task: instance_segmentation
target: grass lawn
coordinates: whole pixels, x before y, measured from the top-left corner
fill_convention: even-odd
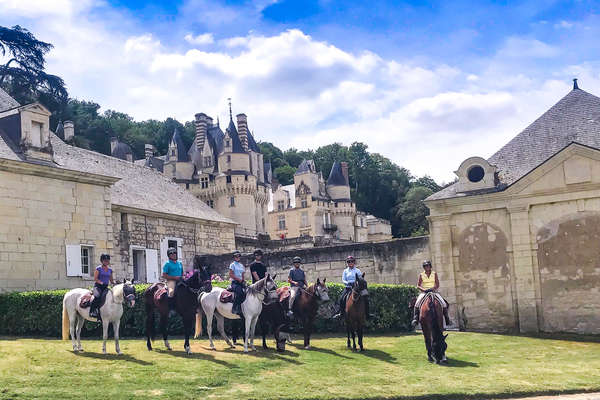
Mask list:
[[[121,340],[122,357],[114,354],[114,342],[107,343],[108,355],[101,355],[101,340],[83,340],[84,353],[73,354],[70,343],[54,339],[28,339],[0,338],[0,398],[47,399],[102,399],[172,398],[257,399],[282,398],[296,399],[453,398],[509,397],[532,394],[583,391],[600,391],[600,343],[594,341],[545,339],[487,334],[449,332],[448,367],[431,364],[427,361],[422,338],[419,334],[371,336],[365,337],[365,353],[354,353],[346,349],[345,338],[316,335],[312,350],[301,349],[301,337],[296,334],[294,345],[288,345],[286,353],[278,354],[273,349],[244,354],[241,347],[229,351],[223,341],[216,341],[217,351],[208,350],[206,337],[193,341],[191,357],[184,354],[182,339],[171,340],[174,351],[165,351],[161,340],[155,340],[155,351],[147,352],[144,339]]]

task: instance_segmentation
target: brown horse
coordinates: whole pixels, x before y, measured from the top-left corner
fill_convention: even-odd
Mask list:
[[[321,282],[318,278],[316,283],[309,286],[305,289],[300,290],[299,296],[294,303],[294,313],[303,326],[304,336],[304,349],[310,349],[310,338],[312,331],[313,323],[316,316],[319,305],[319,303],[329,301],[328,289],[325,284],[326,278]]]
[[[438,363],[447,363],[445,352],[447,348],[446,339],[448,335],[444,335],[443,314],[443,307],[433,292],[427,294],[421,305],[419,322],[420,322],[423,333],[429,361]]]
[[[194,271],[190,278],[178,282],[174,295],[176,307],[176,312],[181,315],[183,320],[185,337],[184,348],[187,353],[191,353],[189,342],[189,338],[192,332],[198,306],[198,295],[202,292],[210,292],[212,288],[209,271],[204,267]],[[146,312],[146,326],[147,346],[148,350],[152,350],[152,342],[154,335],[154,309],[158,310],[160,317],[160,325],[166,349],[171,350],[171,347],[168,341],[168,324],[170,309],[165,284],[161,283],[155,283],[146,289],[144,296]]]
[[[356,273],[356,279],[352,286],[352,290],[347,297],[345,308],[345,319],[347,330],[347,347],[350,348],[350,336],[352,336],[353,350],[356,351],[356,336],[358,336],[358,340],[360,351],[364,351],[363,344],[363,330],[366,320],[366,301],[368,294],[367,287],[367,283],[364,279],[365,273],[361,276]]]

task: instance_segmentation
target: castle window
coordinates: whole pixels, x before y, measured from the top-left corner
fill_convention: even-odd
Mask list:
[[[231,156],[229,155],[227,155],[227,163],[230,163],[231,161]]]
[[[126,231],[127,229],[127,214],[125,213],[121,213],[121,231]]]
[[[228,140],[226,140],[226,142],[225,146],[228,147],[230,146],[230,141]]]
[[[208,200],[206,204],[210,207],[213,208],[214,208],[214,200]]]
[[[208,188],[208,177],[202,177],[200,180],[202,190]]]
[[[335,201],[334,205],[337,209],[338,206],[338,203],[336,202]]]
[[[212,157],[210,156],[205,156],[204,159],[204,166],[207,167],[211,166],[212,164]]]
[[[468,169],[467,176],[469,180],[469,181],[475,183],[481,181],[484,177],[485,173],[484,168],[478,165],[475,165]]]
[[[81,265],[82,271],[81,271],[83,275],[90,275],[91,268],[91,264],[93,261],[93,247],[91,246],[83,246],[82,244],[81,249]]]
[[[232,183],[232,177],[229,175],[227,175],[226,178],[226,183]]]
[[[246,182],[247,180],[248,182],[248,177],[246,174],[244,177]]]
[[[304,208],[308,207],[307,199],[304,195],[301,199],[301,207]]]
[[[38,122],[32,121],[31,124],[31,146],[41,148],[43,145],[43,139],[42,135],[43,129],[43,124]]]
[[[186,183],[186,189],[189,189],[189,183]]]
[[[279,230],[284,230],[286,229],[285,216],[286,215],[279,215],[278,218],[278,226]]]
[[[230,198],[230,207],[235,207],[235,198],[236,197],[232,196]]]
[[[174,157],[175,155],[175,149],[172,149],[171,155]]]
[[[302,212],[301,215],[301,226],[304,227],[308,227],[309,225],[309,223],[308,212]]]
[[[277,203],[277,207],[278,211],[283,211],[285,208],[285,201],[283,200],[278,200]]]
[[[264,232],[266,229],[265,220],[266,219],[262,218],[262,228]]]

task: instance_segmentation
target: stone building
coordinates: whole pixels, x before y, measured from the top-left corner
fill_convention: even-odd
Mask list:
[[[430,211],[430,249],[434,264],[443,278],[442,286],[451,303],[456,304],[459,324],[468,329],[483,330],[533,332],[573,332],[591,334],[600,333],[600,221],[600,98],[579,89],[575,79],[573,90],[486,161],[480,157],[467,158],[457,169],[458,182],[425,199]]]
[[[236,229],[236,235],[255,237],[266,232],[267,205],[269,198],[271,178],[271,170],[270,163],[265,163],[261,152],[247,124],[247,115],[237,114],[237,128],[234,122],[230,111],[230,122],[224,133],[218,123],[214,124],[212,118],[203,113],[195,114],[195,124],[196,132],[194,141],[188,149],[183,142],[180,132],[175,129],[166,156],[154,157],[153,145],[146,145],[146,154],[145,165],[157,169],[221,214],[240,224]]]
[[[294,185],[282,186],[278,187],[272,195],[272,208],[269,213],[269,222],[268,231],[270,236],[275,239],[294,238],[308,236],[316,238],[323,237],[355,242],[361,242],[391,239],[391,226],[388,221],[378,219],[356,210],[356,206],[351,199],[348,178],[348,165],[344,162],[334,162],[327,181],[323,178],[322,173],[317,172],[313,160],[303,160],[294,174]]]
[[[112,265],[117,279],[136,278],[141,281],[154,282],[159,278],[159,264],[166,260],[166,247],[177,247],[184,265],[191,263],[193,255],[199,253],[223,253],[234,249],[234,222],[218,213],[160,173],[132,162],[71,146],[49,130],[49,111],[37,103],[21,106],[0,89],[0,292],[24,290],[90,286],[100,253],[112,255]],[[68,120],[57,129],[63,137],[72,138],[74,127]]]

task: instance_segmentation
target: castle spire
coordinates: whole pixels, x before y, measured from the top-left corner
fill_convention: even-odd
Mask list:
[[[576,78],[574,78],[573,81],[573,90],[578,89],[579,89],[577,81],[579,80]]]
[[[232,109],[231,98],[228,98],[229,109],[230,119],[232,122]]]

